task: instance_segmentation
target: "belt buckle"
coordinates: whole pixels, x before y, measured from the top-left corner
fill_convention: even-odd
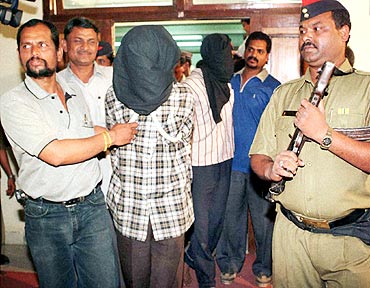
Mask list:
[[[74,206],[83,201],[84,201],[85,197],[86,196],[82,196],[80,197],[74,198],[70,200],[63,202],[63,205],[67,208],[73,207]]]
[[[302,223],[311,228],[316,228],[329,230],[330,228],[329,222],[327,220],[317,221],[301,217],[299,217]]]

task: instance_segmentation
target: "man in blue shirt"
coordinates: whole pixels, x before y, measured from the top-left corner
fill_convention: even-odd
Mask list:
[[[273,205],[264,198],[268,188],[266,182],[261,181],[252,171],[250,166],[249,151],[261,116],[274,90],[281,83],[270,75],[264,67],[267,62],[271,48],[271,40],[269,36],[261,32],[254,32],[247,38],[244,57],[246,62],[244,68],[233,76],[231,83],[234,90],[235,99],[233,111],[235,146],[235,153],[232,165],[231,181],[223,232],[217,248],[217,261],[221,271],[221,281],[225,284],[231,284],[242,267],[244,262],[247,245],[248,217],[248,209],[251,215],[256,245],[256,259],[252,266],[253,272],[256,277],[256,284],[260,287],[265,287],[271,283],[272,267],[271,246],[274,216]]]

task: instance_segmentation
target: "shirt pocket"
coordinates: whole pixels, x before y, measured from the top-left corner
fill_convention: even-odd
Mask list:
[[[294,125],[294,121],[295,117],[293,116],[281,116],[276,120],[275,125],[275,131],[276,135],[274,135],[276,138],[277,147],[277,151],[281,151],[287,149],[292,139],[292,137],[296,129]]]
[[[337,128],[355,128],[365,126],[365,121],[366,117],[365,112],[362,107],[348,106],[344,107],[339,107],[341,106],[332,107],[328,110],[326,116],[329,126]]]

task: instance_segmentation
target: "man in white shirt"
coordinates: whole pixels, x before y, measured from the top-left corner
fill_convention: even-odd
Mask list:
[[[203,62],[199,68],[194,69],[184,83],[188,87],[194,96],[194,128],[192,142],[192,166],[193,174],[192,191],[195,219],[193,232],[190,237],[190,243],[186,250],[185,260],[188,265],[195,270],[198,282],[200,288],[215,287],[215,263],[213,255],[222,231],[230,182],[231,164],[234,153],[234,142],[232,121],[232,110],[234,97],[230,82],[233,72],[233,64],[230,39],[226,34],[215,33],[207,36],[202,42],[201,51]]]
[[[98,37],[99,30],[95,24],[89,19],[81,17],[77,17],[69,20],[66,25],[64,31],[64,39],[62,43],[64,52],[68,54],[69,63],[65,69],[58,73],[58,77],[62,78],[72,87],[77,87],[81,90],[89,108],[91,117],[94,125],[105,127],[105,96],[108,89],[112,84],[113,71],[113,67],[105,67],[97,64],[95,60],[98,49],[99,42]],[[102,187],[103,194],[106,195],[112,172],[109,156],[104,154],[100,158],[100,166],[103,174]]]
[[[119,283],[119,265],[115,250],[114,238],[111,232],[112,223],[100,188],[101,174],[96,155],[112,146],[130,144],[136,133],[137,124],[118,124],[109,131],[93,126],[86,103],[78,90],[74,90],[56,75],[57,62],[62,58],[62,51],[59,44],[59,33],[52,23],[37,19],[31,19],[20,27],[17,34],[17,44],[20,62],[26,73],[24,81],[0,97],[1,122],[12,149],[19,168],[17,182],[20,194],[18,200],[23,199],[25,214],[25,235],[39,279],[40,287],[56,288],[63,287],[106,287],[117,288]]]

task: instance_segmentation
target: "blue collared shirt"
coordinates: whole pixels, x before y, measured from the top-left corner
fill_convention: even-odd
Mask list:
[[[235,74],[231,80],[231,84],[234,91],[233,121],[234,127],[235,149],[232,170],[239,171],[245,173],[250,173],[251,170],[250,165],[249,150],[255,135],[260,118],[265,108],[269,101],[272,94],[276,87],[280,85],[280,82],[272,76],[268,74],[267,70],[263,69],[260,73],[250,79],[241,87],[241,74],[243,70]]]

